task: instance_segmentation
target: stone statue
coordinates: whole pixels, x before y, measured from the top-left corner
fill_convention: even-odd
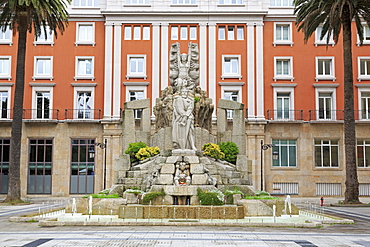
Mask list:
[[[190,170],[190,164],[186,162],[177,162],[176,165],[176,169],[174,179],[174,185],[178,186],[181,185],[190,185],[191,181]]]
[[[194,104],[194,100],[192,95],[188,89],[182,88],[179,95],[175,93],[173,103],[172,138],[175,149],[187,149],[196,150],[194,138],[194,118],[193,114]]]

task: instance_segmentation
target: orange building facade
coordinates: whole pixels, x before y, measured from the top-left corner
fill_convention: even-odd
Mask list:
[[[211,1],[193,0],[115,0],[75,0],[69,8],[70,20],[68,29],[57,38],[50,34],[37,38],[32,34],[28,34],[26,61],[23,140],[21,176],[23,196],[64,196],[94,193],[110,187],[125,175],[117,172],[124,149],[123,145],[121,112],[125,102],[149,98],[152,109],[162,92],[169,84],[169,52],[172,44],[178,42],[182,53],[186,53],[189,42],[198,44],[199,56],[200,85],[217,108],[218,98],[242,102],[245,107],[245,122],[247,166],[251,174],[251,186],[271,193],[305,196],[344,196],[345,173],[343,123],[343,69],[342,42],[326,44],[326,39],[320,40],[320,29],[305,43],[301,32],[297,31],[291,0],[215,0]],[[370,82],[370,29],[366,27],[364,46],[359,46],[357,34],[353,33],[353,60],[358,172],[361,196],[370,196]],[[8,186],[9,152],[16,69],[17,37],[9,30],[0,34],[0,193],[5,196]],[[261,141],[276,146],[266,150],[261,150]],[[273,150],[279,154],[277,159],[272,159]],[[216,110],[212,120],[217,121]],[[140,119],[140,112],[136,112],[136,117]],[[232,120],[232,112],[228,117]]]

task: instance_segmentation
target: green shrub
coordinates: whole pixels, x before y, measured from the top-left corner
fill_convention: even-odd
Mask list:
[[[255,193],[256,193],[256,196],[270,196],[270,194],[268,192],[264,191],[257,190]]]
[[[220,147],[216,144],[210,143],[206,143],[208,144],[204,144],[202,148],[203,152],[204,155],[217,159],[224,159],[225,155],[220,149]]]
[[[225,155],[224,160],[233,164],[236,164],[237,155],[239,154],[238,146],[233,142],[220,142],[222,143],[218,143],[220,149]]]
[[[243,191],[242,193],[238,187],[236,187],[232,190],[226,190],[225,189],[224,194],[226,197],[226,203],[228,204],[232,204],[233,202],[233,195],[236,194],[241,194],[242,198],[244,196]]]
[[[223,205],[224,198],[224,194],[220,191],[218,190],[206,191],[202,191],[199,187],[197,190],[197,195],[201,205]]]
[[[142,200],[143,205],[144,204],[148,204],[152,201],[158,197],[163,196],[165,196],[166,195],[164,191],[164,189],[163,189],[159,192],[155,192],[155,191],[144,194],[144,196]]]
[[[144,148],[140,148],[138,152],[135,155],[136,158],[141,161],[153,156],[154,156],[160,153],[160,149],[157,147],[142,147]]]
[[[137,142],[135,143],[130,143],[129,146],[125,152],[125,153],[130,155],[130,160],[131,162],[135,162],[139,160],[135,156],[137,152],[138,153],[141,148],[145,148],[148,145],[142,142]]]
[[[92,194],[87,196],[83,196],[83,198],[90,198],[88,197],[92,196],[92,198],[120,198],[118,194],[108,194],[110,195],[103,194],[97,193],[99,194]]]

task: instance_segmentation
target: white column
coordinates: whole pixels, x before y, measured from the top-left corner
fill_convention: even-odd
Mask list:
[[[112,58],[113,46],[112,42],[113,38],[113,28],[111,24],[106,24],[105,27],[105,57],[104,78],[104,111],[103,115],[104,115],[103,119],[110,119],[112,115],[112,100],[111,102],[112,94]]]
[[[255,99],[255,59],[254,34],[254,24],[252,23],[247,23],[247,78],[248,98],[247,96],[248,104],[248,118],[255,118],[255,103],[254,105]]]
[[[257,111],[257,119],[265,119],[264,112],[264,76],[263,49],[263,23],[258,23],[256,27],[256,95],[257,101],[256,99]]]
[[[168,23],[162,23],[161,26],[162,26],[161,41],[161,50],[162,54],[161,59],[161,90],[162,90],[168,86],[168,75],[169,71],[168,68],[169,64],[169,59],[168,55],[169,55],[168,35]]]
[[[113,58],[114,62],[113,69],[114,67],[113,80],[113,117],[115,118],[119,118],[120,114],[121,90],[121,44],[122,34],[121,36],[122,29],[122,25],[119,23],[114,26],[114,54]]]
[[[207,24],[205,23],[201,23],[199,24],[200,28],[200,35],[199,40],[200,46],[199,44],[200,62],[200,66],[199,71],[200,69],[200,75],[199,79],[200,83],[200,86],[203,90],[208,91],[207,84]]]
[[[216,30],[216,23],[209,23],[208,33],[209,35],[209,54],[208,59],[209,57],[208,70],[209,79],[208,84],[208,90],[209,96],[212,100],[213,104],[216,104],[216,89],[217,85],[216,78]],[[213,111],[213,117],[217,116],[216,115],[216,111]]]
[[[153,23],[152,26],[152,95],[150,96],[152,100],[152,106],[156,106],[156,98],[160,98],[160,86],[161,88],[160,81],[160,32],[160,28],[159,23]]]

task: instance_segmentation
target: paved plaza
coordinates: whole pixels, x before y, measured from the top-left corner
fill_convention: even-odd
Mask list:
[[[300,246],[308,247],[319,246],[366,246],[370,247],[370,207],[329,207],[330,203],[336,202],[341,198],[333,198],[325,200],[328,206],[324,206],[326,213],[354,220],[356,224],[330,225],[320,228],[283,228],[241,227],[212,227],[206,226],[191,227],[181,226],[175,227],[163,226],[159,227],[149,226],[122,226],[118,227],[86,226],[51,227],[41,227],[35,222],[9,222],[9,216],[23,215],[37,210],[41,207],[46,207],[48,203],[35,200],[33,204],[20,206],[10,206],[0,205],[0,246],[96,246],[192,246],[196,247],[207,246]],[[317,198],[296,198],[292,200],[307,200],[318,205]],[[370,203],[370,198],[362,198],[363,202]]]

